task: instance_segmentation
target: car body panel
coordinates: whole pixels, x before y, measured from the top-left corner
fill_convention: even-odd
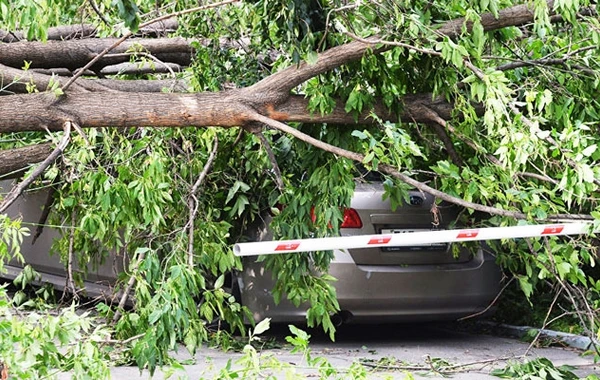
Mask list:
[[[350,206],[357,211],[363,223],[362,229],[340,229],[341,236],[367,235],[380,234],[387,231],[403,232],[437,230],[448,229],[456,218],[458,214],[457,207],[449,205],[437,205],[435,198],[431,195],[415,191],[409,193],[409,203],[404,204],[393,210],[389,199],[383,199],[384,190],[383,183],[358,183]],[[466,262],[471,259],[471,254],[464,249],[457,252],[450,252],[450,244],[437,244],[426,246],[400,247],[391,248],[367,248],[348,251],[357,265],[398,265],[431,264]]]
[[[501,274],[494,257],[486,246],[478,243],[459,245],[441,244],[391,248],[367,248],[333,251],[334,255],[328,273],[338,280],[334,283],[341,312],[346,322],[407,322],[441,320],[451,320],[487,311],[491,302],[500,290]],[[409,193],[409,201],[392,212],[390,201],[383,199],[383,183],[358,183],[350,207],[357,211],[363,223],[361,228],[352,229],[340,228],[340,236],[372,235],[392,231],[406,233],[413,231],[451,229],[458,214],[457,207],[437,203],[433,196],[415,191]],[[253,258],[244,258],[244,271],[239,274],[238,281],[242,304],[249,308],[256,322],[270,316],[274,322],[304,321],[308,304],[297,307],[285,298],[276,306],[270,291],[276,283],[271,273]],[[272,240],[272,234],[268,227],[271,218],[266,217],[254,236],[256,241]]]
[[[60,237],[60,229],[49,226],[45,227],[39,237],[33,240],[34,235],[41,216],[43,207],[49,194],[48,189],[41,189],[26,192],[11,205],[6,212],[11,218],[21,220],[23,226],[29,228],[30,232],[21,245],[21,252],[25,263],[30,265],[43,277],[36,283],[50,283],[58,289],[63,290],[66,284],[65,278],[66,274],[65,265],[61,260],[58,254],[53,253],[52,246],[54,240]],[[85,288],[87,295],[94,296],[112,295],[112,288],[118,275],[124,268],[124,261],[117,255],[110,255],[109,259],[96,263],[86,265]],[[7,272],[2,277],[14,279],[21,271],[23,264],[14,259],[5,265]],[[12,181],[2,180],[0,184],[0,193],[4,195],[12,187]],[[84,272],[84,268],[78,264],[75,257],[73,265],[73,273]],[[68,226],[63,226],[64,230],[68,231]]]

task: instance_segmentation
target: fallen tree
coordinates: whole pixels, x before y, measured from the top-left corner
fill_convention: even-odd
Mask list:
[[[0,44],[0,136],[8,136],[0,154],[0,174],[20,172],[51,152],[53,145],[22,148],[23,140],[49,133],[56,142],[66,125],[72,125],[71,143],[46,179],[60,184],[54,215],[56,224],[74,225],[60,244],[71,258],[77,246],[81,261],[91,260],[91,251],[120,250],[134,263],[124,288],[139,300],[137,314],[145,322],[134,326],[120,307],[113,317],[123,338],[145,334],[147,325],[159,326],[157,336],[145,335],[139,346],[156,347],[161,340],[186,339],[198,343],[207,333],[199,319],[174,311],[197,308],[192,295],[215,293],[208,304],[236,326],[243,324],[234,302],[217,291],[225,273],[241,266],[228,247],[248,225],[277,204],[289,204],[274,221],[273,228],[281,237],[320,236],[335,232],[339,224],[335,216],[350,200],[358,165],[384,174],[390,186],[389,196],[399,204],[410,187],[465,208],[461,222],[476,225],[514,225],[520,220],[597,219],[600,151],[598,147],[599,27],[595,6],[553,1],[511,5],[499,10],[496,0],[485,5],[448,7],[442,0],[405,7],[390,1],[376,3],[318,2],[281,11],[284,2],[240,3],[232,0],[193,8],[156,11],[150,2],[143,2],[149,14],[141,29],[166,19],[178,18],[177,36],[137,36],[138,11],[125,7],[113,12],[104,1],[90,13],[100,26],[104,17],[132,28],[120,37],[102,38],[95,26],[56,41],[22,41]],[[516,241],[499,243],[499,259],[527,295],[546,280],[567,296],[589,334],[595,333],[598,304],[588,300],[576,285],[596,284],[583,268],[594,263],[596,251],[587,241]],[[326,253],[305,257],[269,257],[266,266],[280,274],[274,294],[298,294],[294,301],[314,300],[311,318],[333,331],[329,315],[337,310],[328,278],[310,276],[308,268],[327,269],[329,257]],[[175,268],[187,278],[183,301],[171,297],[177,284],[168,283]],[[311,224],[297,223],[313,206],[334,217]],[[177,304],[159,314],[151,308],[167,299]],[[193,331],[194,338],[167,327],[180,324]],[[203,307],[200,318],[211,319],[217,313]],[[598,293],[597,285],[589,285],[586,291]]]

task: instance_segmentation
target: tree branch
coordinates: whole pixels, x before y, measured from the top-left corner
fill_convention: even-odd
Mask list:
[[[17,177],[21,175],[22,171],[26,170],[31,165],[42,161],[53,151],[52,143],[43,143],[41,144],[33,145],[11,149],[0,150],[0,161],[3,165],[0,165],[0,179],[4,179]]]
[[[430,49],[423,49],[400,42],[382,40],[375,36],[363,39],[352,35],[354,41],[329,49],[322,53],[318,54],[318,58],[315,64],[310,64],[303,62],[298,65],[290,67],[274,74],[252,86],[247,90],[262,94],[271,91],[281,93],[288,93],[294,88],[315,76],[328,71],[343,64],[361,57],[369,50],[375,53],[387,50],[394,46],[399,46],[429,54],[440,55],[440,53]],[[491,13],[481,14],[481,23],[485,31],[495,30],[511,26],[519,26],[534,20],[534,14],[529,5],[519,5],[500,10],[498,19]],[[458,36],[462,33],[462,29],[465,19],[461,18],[443,23],[436,31],[439,34],[453,38]],[[467,30],[471,31],[472,23],[467,23]],[[549,0],[550,8],[553,2]]]
[[[102,13],[98,7],[95,1],[96,0],[88,0],[89,3],[96,14],[102,21],[105,25],[110,25],[110,24],[106,18]]]
[[[132,271],[131,269],[132,274],[130,277],[125,289],[124,290],[119,303],[116,311],[113,317],[113,323],[115,323],[120,319],[121,315],[121,311],[125,305],[129,296],[129,294],[134,285],[136,280],[135,273],[143,261],[145,257],[145,251],[142,251],[139,255],[137,260],[132,266]]]
[[[194,252],[194,223],[198,210],[198,201],[196,197],[196,193],[210,171],[218,150],[218,138],[216,135],[213,142],[213,148],[198,178],[191,189],[188,201],[189,214],[188,229],[188,263],[190,267],[194,266],[193,254]]]
[[[389,47],[381,48],[377,48],[374,43],[359,41],[353,41],[348,43],[329,49],[324,52],[319,54],[316,63],[310,64],[305,62],[292,66],[273,74],[251,86],[246,89],[249,92],[262,96],[269,93],[282,94],[287,94],[293,89],[307,80],[337,67],[347,62],[361,58],[368,51],[378,52],[389,49]],[[365,41],[370,41],[370,39],[365,39]]]
[[[8,208],[21,194],[25,189],[53,163],[62,153],[68,144],[70,139],[71,126],[72,122],[68,121],[63,124],[64,133],[62,138],[58,145],[50,155],[26,178],[16,186],[12,188],[0,205],[0,213],[4,213]]]
[[[179,79],[159,80],[124,80],[102,79],[82,79],[71,87],[71,92],[113,92],[117,91],[124,92],[161,92],[165,89],[169,89],[172,91],[183,92],[187,92],[187,85],[184,81]],[[0,78],[4,85],[0,90],[0,95],[5,94],[28,94],[32,85],[39,91],[44,91],[49,88],[52,81],[57,82],[61,85],[66,83],[68,79],[64,77],[48,75],[30,70],[25,71],[0,64]]]
[[[534,21],[534,11],[530,4],[522,4],[500,10],[497,17],[491,13],[485,13],[481,15],[480,21],[484,31],[488,31],[495,30],[511,26],[520,26]],[[455,38],[461,35],[463,26],[466,22],[466,30],[469,34],[472,30],[472,22],[467,22],[465,18],[458,18],[445,23],[436,30],[439,34],[447,36],[451,38]],[[554,1],[547,1],[548,9],[552,10]]]
[[[93,25],[87,24],[78,24],[76,25],[67,25],[48,28],[47,35],[47,40],[58,40],[60,41],[78,38],[93,37],[96,33],[96,29]],[[12,43],[27,40],[22,31],[10,31],[0,30],[0,42],[8,43]]]
[[[97,71],[103,67],[120,63],[129,62],[132,54],[136,52],[147,52],[166,62],[171,62],[186,66],[190,63],[193,50],[190,40],[179,37],[173,38],[146,39],[138,38],[129,40],[121,44],[115,45],[121,39],[109,38],[41,42],[35,41],[26,41],[9,44],[0,44],[0,63],[11,67],[20,68],[24,66],[24,61],[27,61],[30,68],[66,68],[70,70],[75,70],[85,67]],[[113,46],[115,55],[97,57],[100,53]],[[98,58],[91,66],[86,66],[94,58]]]
[[[460,198],[452,196],[411,178],[389,165],[380,164],[376,170],[390,175],[400,180],[416,189],[429,194],[440,199],[460,206],[489,214],[503,216],[518,219],[525,219],[526,215],[520,212],[501,209],[471,202],[466,201]],[[260,114],[255,114],[251,117],[256,121],[262,123],[291,135],[318,148],[343,157],[359,162],[363,161],[364,155],[346,150],[323,142],[299,131],[285,124],[275,120],[270,119]]]

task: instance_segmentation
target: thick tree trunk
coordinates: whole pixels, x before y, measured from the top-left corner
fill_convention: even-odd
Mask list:
[[[32,145],[14,149],[0,150],[0,179],[13,178],[22,175],[22,170],[33,164],[40,162],[47,158],[52,152],[53,148],[51,143],[43,143],[45,144]]]
[[[373,123],[367,111],[356,120],[354,116],[345,112],[343,102],[339,102],[333,111],[327,115],[311,114],[307,111],[308,100],[301,96],[292,96],[288,97],[274,94],[256,94],[238,89],[219,93],[182,94],[170,93],[87,93],[83,95],[73,94],[59,98],[49,93],[6,96],[0,106],[0,133],[27,131],[40,131],[46,128],[56,131],[62,130],[62,126],[65,121],[70,120],[85,128],[104,127],[209,127],[213,126],[228,127],[242,126],[252,121],[250,115],[256,112],[276,120],[288,122],[307,122],[339,124]],[[432,122],[425,109],[433,110],[443,118],[449,118],[453,106],[441,99],[431,100],[431,94],[406,96],[402,118],[407,121]],[[382,119],[393,121],[398,119],[397,115],[390,114],[382,104],[376,104],[375,110]],[[271,99],[269,103],[261,99]]]

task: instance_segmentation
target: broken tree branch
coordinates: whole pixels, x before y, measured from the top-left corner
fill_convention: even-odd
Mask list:
[[[172,91],[181,92],[187,91],[187,85],[184,81],[179,79],[157,80],[124,80],[102,79],[82,79],[71,87],[71,92],[113,92],[117,91],[124,92],[161,92],[166,88]],[[0,90],[0,95],[26,94],[29,93],[32,86],[39,91],[44,91],[49,88],[52,82],[61,84],[65,84],[68,79],[64,77],[48,75],[30,70],[25,71],[0,64],[0,79],[5,84]]]
[[[76,25],[67,25],[48,28],[47,35],[47,40],[58,40],[60,41],[78,38],[93,37],[96,33],[96,29],[93,25],[87,24],[78,24]],[[26,40],[26,37],[22,31],[10,31],[0,30],[0,42],[7,43],[13,43]]]
[[[395,168],[389,165],[379,164],[378,171],[388,174],[400,180],[416,189],[445,201],[451,203],[467,208],[493,215],[497,215],[519,219],[524,219],[528,216],[520,212],[502,209],[466,201],[460,198],[452,196],[448,194],[433,188],[402,173]],[[349,151],[326,143],[303,133],[283,123],[268,118],[259,114],[252,115],[254,120],[291,135],[318,148],[329,152],[358,162],[362,162],[364,158],[363,154]]]
[[[0,179],[8,179],[17,177],[21,175],[23,171],[27,169],[31,165],[43,161],[53,151],[52,143],[42,143],[18,148],[10,149],[0,150],[0,161],[2,164],[0,167]]]
[[[42,174],[62,153],[69,143],[72,123],[71,121],[66,121],[63,126],[64,133],[62,138],[57,146],[49,156],[26,178],[16,186],[12,188],[0,205],[0,213],[4,213],[8,208],[34,180]]]

